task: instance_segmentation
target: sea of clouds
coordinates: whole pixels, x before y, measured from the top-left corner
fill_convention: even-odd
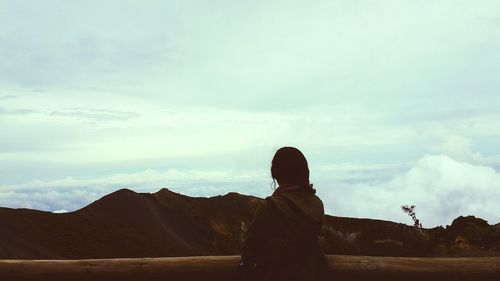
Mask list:
[[[461,215],[473,215],[486,219],[491,224],[500,223],[500,174],[492,168],[460,161],[444,155],[426,155],[410,166],[386,165],[361,165],[347,164],[328,166],[311,167],[314,185],[324,202],[326,212],[331,215],[382,219],[412,224],[411,220],[401,211],[400,206],[406,204],[416,205],[417,216],[425,227],[450,224],[453,219]],[[192,196],[214,196],[234,192],[262,197],[269,196],[272,192],[272,181],[265,171],[206,171],[196,170],[184,171],[173,169],[162,171],[148,169],[137,173],[120,174],[104,177],[88,179],[80,179],[69,177],[57,180],[47,181],[38,180],[23,184],[5,185],[0,186],[0,205],[5,207],[38,209],[57,213],[77,210],[107,194],[121,188],[129,188],[138,192],[154,192],[164,187],[180,193]]]

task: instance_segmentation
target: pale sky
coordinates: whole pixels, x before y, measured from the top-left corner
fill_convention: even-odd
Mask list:
[[[272,193],[269,165],[275,150],[282,146],[296,146],[304,152],[310,163],[311,178],[330,215],[374,218],[413,223],[399,208],[404,204],[415,204],[418,216],[426,227],[449,224],[460,215],[475,215],[494,223],[500,222],[500,19],[500,1],[229,1],[0,1],[0,206],[55,211],[74,211],[110,192],[126,187],[139,192],[154,192],[163,187],[192,196],[214,196],[232,191],[264,197]]]

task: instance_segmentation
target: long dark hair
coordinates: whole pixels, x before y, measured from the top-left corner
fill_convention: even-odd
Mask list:
[[[316,193],[309,181],[309,173],[308,163],[303,153],[298,149],[294,147],[283,147],[277,150],[272,160],[271,171],[272,178],[278,181],[278,185],[283,183],[300,185],[305,191]]]

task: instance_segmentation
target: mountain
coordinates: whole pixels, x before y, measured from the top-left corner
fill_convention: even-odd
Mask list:
[[[66,259],[89,258],[221,255],[239,254],[242,233],[250,223],[253,214],[261,198],[233,193],[208,198],[184,196],[164,188],[155,193],[137,193],[127,189],[121,189],[102,198],[75,212],[58,214],[36,210],[0,208],[0,258],[25,259]],[[488,225],[485,221],[471,217],[455,220],[450,227],[421,230],[403,224],[379,220],[338,217],[326,215],[320,242],[326,254],[340,254],[402,256],[456,255],[500,255],[500,227]]]
[[[84,258],[186,256],[234,253],[239,246],[239,238],[241,219],[249,220],[254,209],[253,205],[258,203],[257,198],[230,193],[226,195],[209,198],[192,198],[163,189],[153,194],[145,193],[136,193],[127,189],[121,189],[102,198],[75,212],[58,214],[33,210],[0,208],[0,258]]]

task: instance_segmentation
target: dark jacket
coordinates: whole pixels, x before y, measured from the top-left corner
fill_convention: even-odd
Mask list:
[[[321,232],[324,214],[324,210],[322,202],[317,196],[310,192],[303,191],[303,189],[276,193],[264,199],[257,209],[252,222],[246,234],[242,249],[242,268],[243,279],[252,280],[304,280],[312,281],[325,279],[327,268],[324,256],[318,245],[318,236]]]

